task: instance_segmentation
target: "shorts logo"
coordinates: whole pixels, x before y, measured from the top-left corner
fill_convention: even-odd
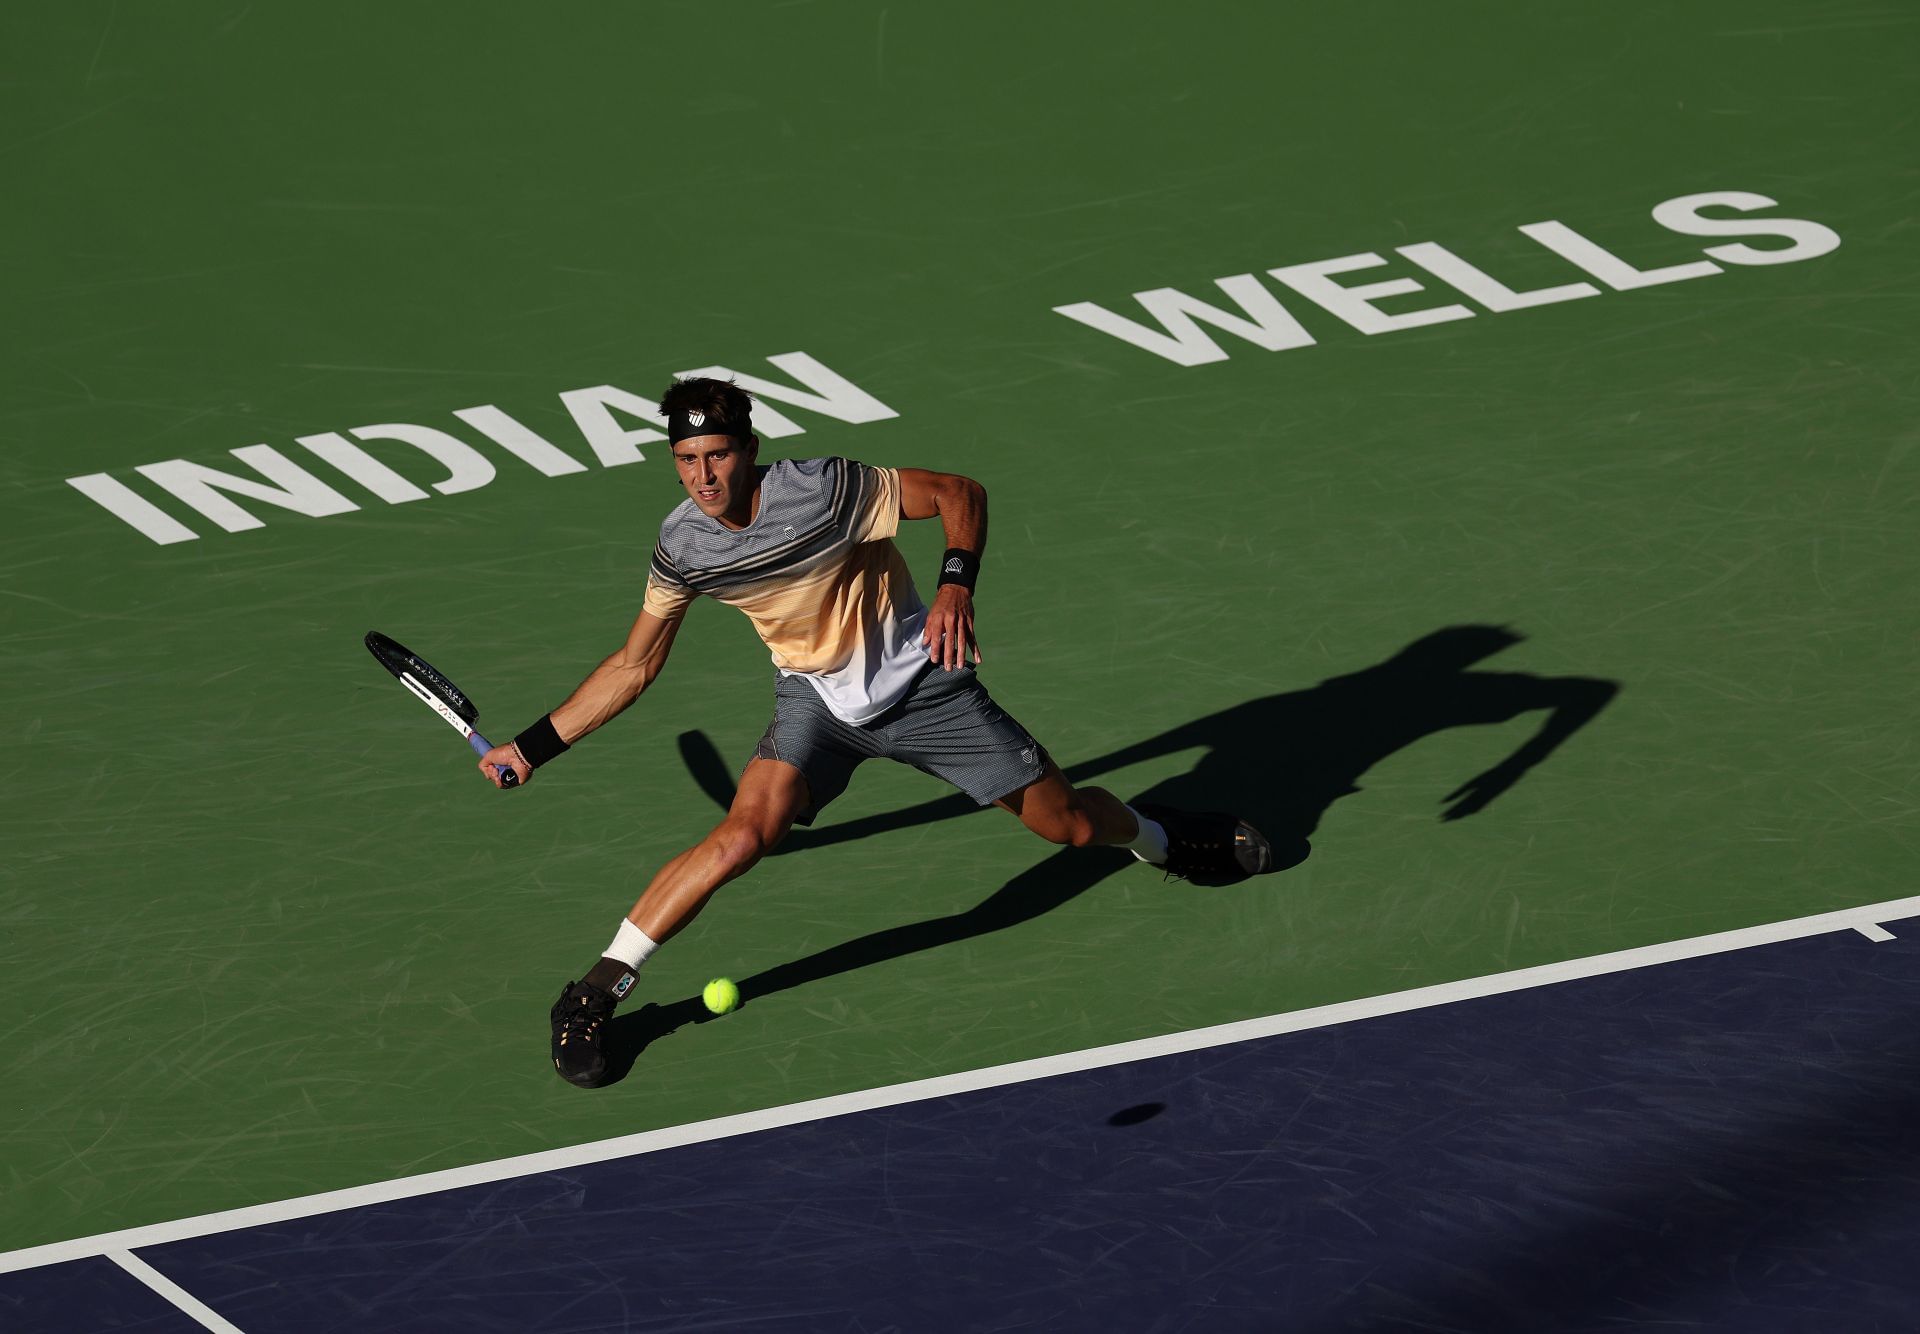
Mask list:
[[[620,978],[614,985],[611,991],[616,1000],[624,997],[631,988],[636,980],[634,974],[630,972],[624,972]]]
[[[1030,746],[1023,749],[1021,753],[1021,758],[1024,763],[1031,764],[1035,761],[1036,755],[1035,748]]]
[[[698,427],[704,424],[705,419],[704,412],[697,410],[690,410],[687,414],[687,419],[690,426]]]

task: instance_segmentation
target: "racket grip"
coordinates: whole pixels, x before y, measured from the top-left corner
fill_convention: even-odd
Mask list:
[[[469,742],[476,754],[483,757],[494,747],[478,730],[469,733]],[[516,772],[508,765],[495,765],[496,771],[500,778],[502,788],[513,788],[518,786],[519,782]]]

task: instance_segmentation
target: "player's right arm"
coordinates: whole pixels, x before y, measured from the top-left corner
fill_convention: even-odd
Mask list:
[[[681,621],[663,619],[646,610],[641,610],[624,645],[606,658],[551,716],[555,729],[569,746],[624,711],[647,689],[663,668]]]
[[[572,745],[629,707],[655,681],[665,664],[681,622],[680,618],[665,619],[644,608],[638,615],[624,645],[604,659],[561,706],[548,716],[561,740]],[[522,785],[530,781],[532,770],[512,743],[494,747],[480,762],[481,773],[499,786],[499,779],[495,765],[506,765],[514,771]]]

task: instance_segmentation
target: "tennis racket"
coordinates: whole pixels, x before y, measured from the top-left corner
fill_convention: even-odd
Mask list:
[[[374,657],[413,694],[467,738],[475,753],[483,757],[493,746],[475,727],[478,716],[477,706],[447,678],[426,661],[386,635],[369,631],[365,638],[365,644]],[[503,788],[516,787],[519,781],[511,766],[495,765]]]

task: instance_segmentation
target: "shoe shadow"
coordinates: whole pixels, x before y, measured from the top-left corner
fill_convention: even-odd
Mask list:
[[[1361,790],[1357,780],[1382,759],[1429,735],[1460,726],[1502,724],[1531,711],[1546,713],[1539,730],[1510,756],[1438,798],[1438,819],[1449,823],[1480,813],[1600,712],[1620,690],[1616,681],[1471,670],[1475,664],[1523,640],[1507,627],[1462,624],[1430,633],[1380,664],[1308,688],[1253,699],[1063,770],[1076,785],[1163,755],[1202,750],[1191,770],[1157,783],[1134,798],[1178,807],[1230,810],[1259,828],[1273,845],[1276,873],[1299,864],[1310,853],[1309,839],[1332,804]],[[1060,907],[1134,861],[1125,851],[1068,849],[1054,853],[965,911],[876,931],[738,980],[744,1004],[873,964],[1015,927]],[[963,795],[955,795],[821,829],[795,829],[775,855],[784,855],[974,813],[981,809]],[[608,1026],[609,1084],[622,1077],[645,1047],[687,1024],[711,1018],[697,997],[618,1016]],[[716,755],[682,737],[682,747],[702,787],[726,805],[732,788]]]
[[[607,1068],[596,1087],[605,1087],[620,1082],[628,1075],[641,1054],[654,1042],[688,1025],[701,1023],[718,1017],[707,1011],[701,999],[696,996],[665,1004],[650,1002],[635,1011],[617,1015],[609,1021],[602,1042]]]

